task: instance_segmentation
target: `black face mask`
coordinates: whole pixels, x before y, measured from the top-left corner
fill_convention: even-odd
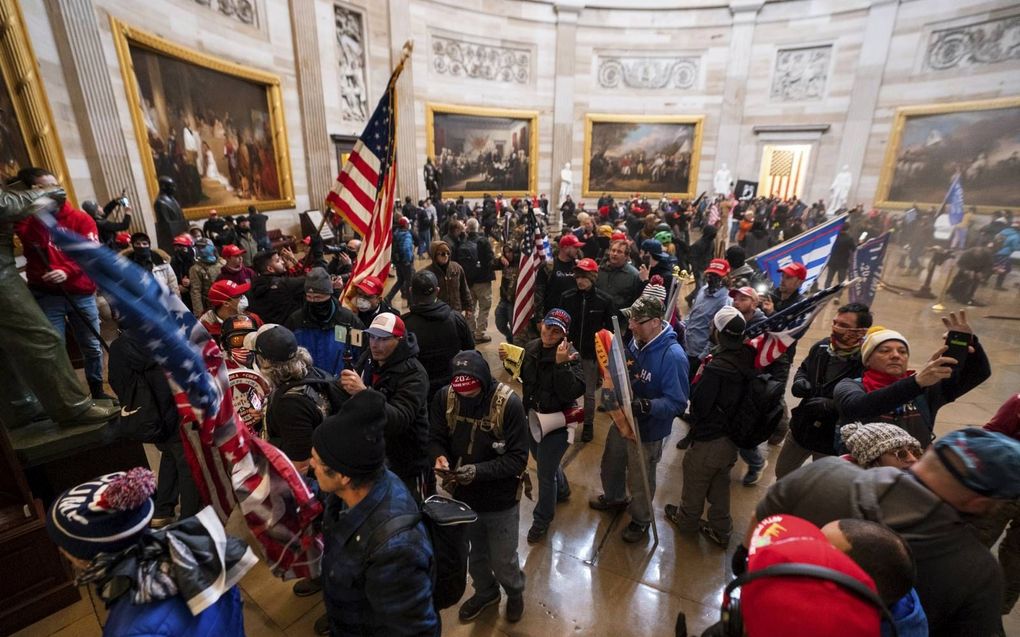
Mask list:
[[[706,281],[707,290],[710,294],[714,294],[721,286],[722,282],[721,278],[714,274],[706,275],[705,283]]]
[[[135,261],[142,263],[147,262],[151,262],[152,258],[151,247],[135,247],[133,250],[133,257]]]
[[[332,298],[328,300],[320,302],[305,302],[305,307],[309,316],[315,320],[321,322],[325,322],[332,318],[335,308],[335,303]]]

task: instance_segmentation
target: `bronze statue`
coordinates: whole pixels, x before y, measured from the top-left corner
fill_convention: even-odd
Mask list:
[[[160,176],[158,180],[159,186],[159,192],[153,204],[156,217],[157,235],[157,241],[158,247],[169,253],[173,251],[173,237],[188,231],[188,224],[181,207],[175,196],[177,188],[173,178],[166,176]]]

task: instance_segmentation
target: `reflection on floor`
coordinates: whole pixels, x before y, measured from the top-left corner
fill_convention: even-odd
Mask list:
[[[534,503],[524,500],[521,506],[520,553],[527,579],[525,615],[520,623],[508,624],[503,617],[505,604],[487,609],[472,624],[460,624],[454,608],[443,612],[444,635],[671,635],[678,612],[684,611],[691,634],[698,634],[717,619],[721,589],[730,578],[728,554],[700,537],[680,537],[662,516],[663,505],[679,501],[682,451],[667,443],[659,469],[655,504],[660,544],[626,545],[619,536],[628,521],[626,513],[615,516],[590,510],[587,499],[600,493],[599,464],[608,424],[602,413],[597,416],[595,441],[568,451],[566,473],[572,485],[571,500],[559,506],[549,535],[535,546],[525,543]],[[938,413],[938,435],[965,425],[982,424],[1012,392],[1020,391],[1020,322],[991,316],[1017,317],[1020,300],[1013,278],[1005,293],[982,288],[977,297],[988,306],[968,309],[968,317],[992,360],[993,378]],[[320,598],[296,598],[290,591],[292,584],[273,579],[266,568],[259,566],[243,579],[246,629],[251,636],[275,635],[312,636],[312,623],[324,611]],[[932,302],[882,289],[875,303],[876,322],[904,333],[910,341],[915,367],[939,346],[943,332],[939,314],[930,309]],[[101,633],[92,605],[87,599],[21,632],[18,636],[93,636]],[[733,471],[733,513],[737,530],[744,528],[755,504],[774,480],[773,468],[779,448],[769,447],[770,466],[760,484],[746,489],[739,482],[746,468],[741,461]],[[826,335],[836,306],[831,305],[818,317],[807,338],[811,342]],[[887,281],[908,290],[918,289],[923,279],[892,274]],[[1020,635],[1020,610],[1005,618],[1007,634]],[[480,348],[496,371],[496,340]],[[940,290],[943,282],[936,278],[932,289]],[[489,335],[498,336],[491,321]]]

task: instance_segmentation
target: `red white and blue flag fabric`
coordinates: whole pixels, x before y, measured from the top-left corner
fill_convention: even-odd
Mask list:
[[[534,210],[529,210],[526,217],[525,232],[521,247],[521,252],[511,326],[513,335],[520,333],[528,324],[535,312],[535,290],[537,283],[538,272],[546,264],[547,239],[539,225]]]
[[[778,286],[781,278],[779,269],[788,264],[795,262],[803,264],[807,270],[807,277],[801,287],[802,292],[807,291],[818,277],[828,260],[837,235],[847,220],[847,215],[842,215],[749,258],[754,259],[760,269],[768,274],[774,285]]]
[[[853,256],[850,271],[850,276],[853,282],[849,284],[849,302],[854,303],[861,303],[870,306],[873,302],[881,276],[888,244],[890,233],[886,232],[859,245]]]
[[[961,173],[957,171],[952,180],[945,199],[945,203],[951,225],[956,226],[962,222],[964,215],[964,195],[961,180]]]
[[[756,350],[755,364],[757,369],[763,369],[783,355],[791,346],[807,332],[814,319],[829,300],[846,285],[843,281],[831,287],[820,291],[813,295],[777,312],[766,319],[753,323],[746,328],[743,335]]]
[[[217,344],[176,295],[172,295],[145,270],[108,249],[54,225],[53,218],[43,214],[55,246],[75,260],[102,291],[118,315],[119,325],[143,341],[155,361],[163,367],[175,387],[181,434],[194,478],[207,504],[211,504],[223,524],[238,504],[246,521],[275,575],[285,578],[318,576],[322,551],[322,539],[311,522],[322,512],[320,505],[288,458],[274,446],[251,435],[234,413],[225,360]]]

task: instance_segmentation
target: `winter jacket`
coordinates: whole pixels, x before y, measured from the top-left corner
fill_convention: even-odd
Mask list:
[[[559,303],[564,292],[577,288],[573,273],[576,260],[564,261],[557,257],[553,262],[552,266],[546,266],[539,270],[537,277],[539,290],[535,293],[541,292],[541,299],[536,298],[536,308],[541,300],[541,315],[536,310],[536,320],[539,320],[552,309],[560,307]]]
[[[242,264],[238,270],[232,270],[225,266],[222,267],[216,280],[229,280],[239,285],[253,282],[256,277],[255,271],[251,268]]]
[[[446,264],[445,268],[440,266],[433,261],[426,269],[432,272],[436,277],[439,284],[438,298],[449,305],[453,309],[457,311],[466,311],[472,307],[472,298],[466,276],[462,267],[451,260]]]
[[[304,277],[292,277],[284,274],[278,275],[262,274],[254,280],[249,294],[251,310],[257,313],[268,323],[274,323],[283,324],[292,314],[303,306],[304,300]],[[195,283],[193,279],[192,284],[194,294]]]
[[[697,382],[692,385],[690,393],[691,419],[691,439],[697,441],[709,441],[728,436],[730,420],[743,396],[748,376],[754,374],[754,361],[755,351],[750,347],[740,344],[730,348],[717,348],[709,362],[705,365]]]
[[[52,295],[60,295],[63,291],[73,295],[90,295],[96,292],[96,285],[86,274],[78,264],[51,243],[49,230],[39,219],[33,216],[17,223],[15,229],[23,245],[23,253],[26,260],[25,274],[30,289]],[[92,217],[83,211],[73,208],[66,200],[55,216],[58,226],[73,231],[87,240],[98,243],[98,232],[96,224]],[[42,280],[42,276],[51,270],[62,270],[68,278],[61,284],[51,284]]]
[[[143,342],[125,332],[111,342],[109,348],[109,384],[128,414],[148,415],[143,423],[135,423],[122,415],[120,422],[122,434],[137,440],[147,432],[161,431],[170,434],[161,440],[151,439],[145,441],[154,443],[177,437],[179,419],[174,396],[163,368],[155,362]],[[130,431],[123,430],[125,425],[144,425],[136,430]]]
[[[883,388],[867,393],[860,378],[849,378],[841,381],[835,386],[834,397],[839,414],[837,429],[843,425],[852,422],[886,422],[894,424],[908,432],[926,449],[934,437],[934,425],[938,410],[943,406],[954,401],[989,378],[991,374],[988,358],[975,336],[972,344],[976,352],[969,355],[961,369],[954,369],[950,377],[926,388],[921,388],[917,383],[914,376],[907,376]]]
[[[477,250],[477,261],[474,268],[463,266],[470,286],[476,283],[483,283],[495,281],[495,273],[493,269],[493,265],[494,255],[492,246],[488,238],[484,235],[476,233],[468,233],[466,241],[473,241]]]
[[[995,256],[999,258],[1009,258],[1012,253],[1016,251],[1020,251],[1020,229],[1010,227],[1004,229],[997,234],[995,238],[997,243],[1001,242],[1000,247],[995,251]]]
[[[222,264],[222,260],[212,264],[196,261],[191,267],[188,274],[190,281],[192,310],[196,316],[201,316],[210,306],[208,300],[208,295],[212,285],[219,275]]]
[[[995,559],[961,515],[931,491],[910,472],[888,467],[864,469],[837,457],[827,457],[810,463],[773,484],[756,509],[755,516],[759,521],[771,515],[783,513],[801,517],[820,527],[829,522],[844,518],[866,519],[887,526],[908,541],[916,563],[916,591],[926,613],[931,637],[952,637],[964,635],[995,635],[1000,628],[1000,607],[1003,591],[1001,571]]]
[[[713,255],[713,243],[718,230],[713,226],[706,226],[701,237],[691,245],[690,252],[690,261],[695,272],[701,272],[706,269]]]
[[[707,355],[710,347],[709,337],[712,320],[718,310],[725,306],[732,305],[732,300],[725,287],[718,288],[713,294],[709,294],[707,285],[699,289],[686,320],[686,352],[689,357],[701,359]]]
[[[688,375],[689,364],[682,347],[678,344],[674,330],[665,323],[661,332],[641,348],[633,338],[629,345],[629,350],[636,363],[630,368],[634,398],[650,399],[651,409],[649,414],[637,416],[638,425],[642,442],[653,442],[663,439],[670,434],[674,418],[679,417],[686,410],[690,391]]]
[[[387,398],[385,436],[387,467],[402,479],[411,480],[429,467],[427,449],[429,424],[427,399],[429,383],[427,373],[418,359],[419,349],[415,334],[409,332],[400,341],[388,359],[381,365],[372,360],[369,350],[365,352],[355,366],[365,385],[383,393]]]
[[[580,360],[573,360],[563,363],[556,363],[555,356],[556,348],[544,348],[540,337],[526,344],[520,374],[523,391],[523,402],[526,410],[534,410],[539,413],[552,413],[559,412],[574,406],[576,400],[585,393],[584,377]],[[576,352],[571,346],[571,352]]]
[[[842,270],[849,267],[852,256],[856,249],[856,243],[848,232],[841,232],[836,237],[832,247],[827,267],[838,270]]]
[[[470,484],[456,486],[452,496],[463,501],[476,511],[483,512],[503,511],[517,505],[520,477],[527,464],[528,454],[528,422],[522,401],[516,393],[511,394],[503,408],[502,437],[497,439],[491,428],[478,427],[461,418],[488,420],[491,400],[499,384],[492,379],[488,365],[480,353],[468,359],[472,364],[471,375],[482,380],[482,392],[475,398],[456,397],[458,418],[451,433],[447,418],[447,411],[450,394],[449,386],[442,387],[431,400],[430,417],[430,460],[445,455],[451,468],[471,464],[476,466],[476,477]]]
[[[387,470],[373,485],[367,496],[353,508],[347,509],[341,499],[333,493],[327,496],[323,519],[324,551],[322,565],[323,593],[331,637],[361,637],[365,635],[400,635],[430,637],[438,635],[438,618],[433,606],[433,585],[431,575],[434,560],[432,546],[422,523],[393,534],[368,555],[364,553],[369,547],[358,548],[357,542],[365,542],[380,525],[398,516],[418,513],[418,506],[397,476]]]
[[[413,263],[414,259],[414,240],[409,230],[396,227],[393,231],[392,258],[394,264],[402,264]]]
[[[185,600],[179,595],[163,600],[136,605],[132,603],[131,595],[123,595],[111,606],[103,632],[104,637],[244,637],[243,608],[239,587],[235,585],[214,603],[196,616],[192,615]]]
[[[649,269],[649,279],[655,275],[661,276],[663,280],[663,285],[667,292],[671,289],[673,276],[673,269],[677,262],[673,257],[663,254],[663,259],[659,261]]]
[[[315,366],[335,376],[339,376],[344,367],[344,356],[347,351],[347,337],[338,339],[337,326],[342,326],[348,329],[364,329],[365,327],[354,313],[333,300],[333,310],[329,318],[320,321],[310,314],[307,305],[293,312],[283,324],[294,333],[298,345],[307,348]],[[350,356],[353,362],[361,355],[361,348],[351,346]]]
[[[595,334],[602,329],[613,330],[612,319],[617,311],[609,295],[594,287],[584,292],[576,288],[565,292],[560,299],[559,307],[567,312],[571,318],[568,340],[579,350],[582,359],[595,360]]]
[[[181,296],[178,279],[170,263],[170,256],[165,252],[158,248],[151,248],[151,262],[142,262],[136,261],[133,257],[134,250],[131,247],[121,251],[120,254],[130,259],[137,264],[150,271],[154,279],[163,283],[172,295]]]
[[[767,229],[762,225],[756,223],[752,230],[746,234],[741,244],[749,258],[754,256],[762,252],[770,247],[770,238]]]
[[[640,278],[637,270],[631,263],[626,263],[621,267],[615,268],[607,264],[601,266],[595,287],[603,291],[611,298],[616,309],[619,310],[630,307],[636,299],[640,296],[645,284]]]
[[[442,387],[449,384],[452,378],[452,359],[460,351],[474,349],[475,345],[471,329],[463,315],[452,310],[446,303],[438,300],[428,304],[416,305],[407,313],[402,316],[406,329],[415,335],[419,348],[418,359],[428,375],[429,387],[427,397],[430,402],[434,394]]]
[[[243,266],[252,267],[254,257],[260,250],[257,242],[253,233],[238,231],[236,234],[236,245],[245,251],[242,255]]]

